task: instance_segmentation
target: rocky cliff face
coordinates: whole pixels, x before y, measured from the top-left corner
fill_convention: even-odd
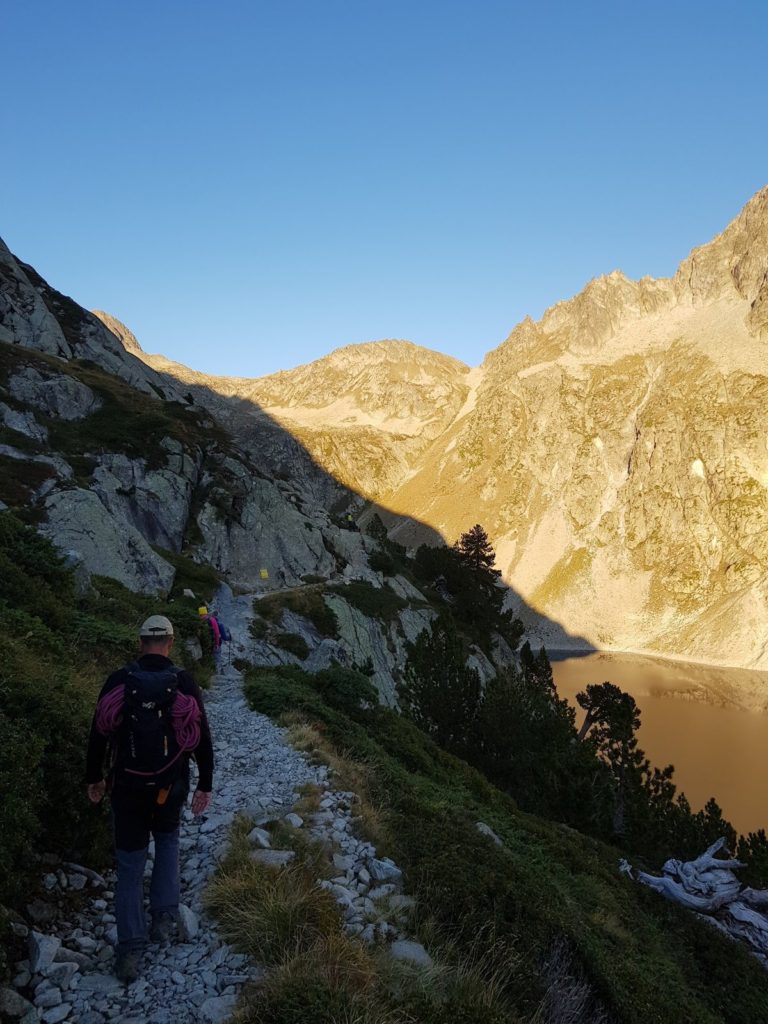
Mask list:
[[[551,308],[538,323],[526,319],[484,362],[472,408],[431,445],[419,472],[382,500],[399,513],[422,518],[451,539],[478,519],[487,527],[498,550],[506,579],[533,607],[601,647],[649,650],[721,663],[768,667],[768,340],[765,319],[768,260],[768,189],[762,190],[717,240],[692,252],[671,280],[631,282],[618,272],[591,282],[578,297]],[[411,521],[400,522],[399,539],[418,538]]]
[[[263,417],[255,454],[268,455],[257,464],[247,445],[239,445],[168,373],[160,374],[136,356],[142,351],[132,333],[108,314],[93,315],[56,291],[0,244],[0,502],[38,520],[41,529],[93,574],[111,576],[136,590],[167,591],[176,572],[162,552],[182,553],[209,564],[243,587],[260,581],[262,568],[286,585],[309,573],[334,573],[350,565],[337,551],[339,530],[315,496],[315,491],[339,501],[345,494],[335,481],[325,484],[308,454],[299,457],[296,442]],[[368,570],[364,553],[359,560],[361,572]],[[287,464],[295,469],[288,480]]]

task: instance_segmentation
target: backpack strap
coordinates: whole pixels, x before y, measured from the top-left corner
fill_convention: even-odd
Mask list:
[[[152,670],[147,670],[142,668],[138,660],[134,660],[134,661],[126,665],[123,670],[128,674],[141,673]],[[177,677],[185,670],[172,663],[157,672],[165,672],[175,674]]]

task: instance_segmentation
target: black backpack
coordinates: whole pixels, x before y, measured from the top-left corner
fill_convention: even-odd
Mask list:
[[[120,780],[138,788],[163,787],[176,779],[183,762],[182,753],[174,731],[171,712],[178,690],[178,674],[181,670],[174,666],[158,671],[143,670],[137,661],[127,666],[127,677],[124,688],[123,719],[117,735],[115,766],[116,775]]]

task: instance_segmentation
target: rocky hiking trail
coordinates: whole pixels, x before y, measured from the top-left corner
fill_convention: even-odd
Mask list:
[[[249,709],[243,695],[241,673],[230,665],[221,665],[205,698],[215,749],[214,793],[210,811],[195,820],[186,809],[180,835],[181,900],[179,934],[173,942],[147,946],[139,979],[127,987],[113,977],[115,931],[112,901],[115,874],[100,875],[75,865],[51,865],[42,882],[53,898],[76,889],[82,891],[78,909],[52,922],[41,900],[30,909],[29,958],[17,964],[13,988],[0,990],[0,1009],[22,1024],[72,1022],[76,1024],[180,1024],[184,1022],[224,1022],[231,1016],[243,985],[261,980],[266,970],[226,945],[203,909],[204,890],[226,848],[229,828],[238,813],[253,819],[253,858],[277,869],[295,856],[294,852],[270,849],[269,833],[260,827],[281,818],[327,844],[338,877],[317,882],[332,892],[340,907],[345,931],[367,942],[390,942],[393,956],[428,964],[429,957],[418,943],[409,942],[399,923],[412,901],[401,893],[401,873],[391,860],[377,858],[374,847],[353,834],[352,818],[355,793],[332,791],[326,765],[315,765],[285,742],[283,731],[268,718]],[[246,637],[253,595],[233,597],[226,588],[216,606],[233,633],[234,658],[244,649],[237,637]],[[305,821],[290,812],[305,784],[313,784],[321,790],[320,811]],[[153,853],[150,845],[148,876]]]

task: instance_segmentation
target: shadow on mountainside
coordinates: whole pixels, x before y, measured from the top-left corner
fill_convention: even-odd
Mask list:
[[[164,370],[162,374],[176,389],[190,396],[228,430],[239,447],[287,491],[296,484],[320,503],[320,508],[339,518],[352,509],[356,520],[360,519],[363,528],[377,514],[387,526],[403,522],[404,516],[369,498],[339,480],[315,458],[299,439],[254,401],[240,396],[226,397],[201,384],[191,384]],[[507,594],[505,603],[524,624],[527,637],[562,655],[589,654],[597,649],[585,637],[569,633],[562,624],[537,611],[510,585],[502,581]],[[446,538],[435,528],[419,519],[408,517],[410,536],[418,536],[419,542],[435,546],[453,543],[456,538]],[[253,585],[265,588],[265,581],[253,579]],[[225,566],[214,566],[228,576]],[[474,523],[470,511],[467,529]]]
[[[232,584],[258,589],[297,583],[318,564],[343,570],[345,541],[342,528],[337,551],[331,550],[325,525],[342,526],[347,512],[370,519],[377,512],[386,523],[404,519],[337,478],[315,458],[302,441],[251,399],[220,394],[201,382],[185,380],[168,369],[158,370],[145,360],[137,341],[114,320],[107,323],[49,285],[32,267],[15,258],[0,240],[0,340],[2,344],[0,384],[23,363],[38,367],[15,395],[3,390],[4,412],[0,420],[0,438],[16,449],[16,456],[0,453],[0,495],[12,507],[25,507],[25,487],[18,488],[22,460],[28,460],[21,475],[51,477],[49,484],[29,488],[26,493],[38,496],[28,518],[41,522],[50,517],[51,497],[61,500],[60,522],[66,526],[87,516],[86,499],[119,522],[121,514],[153,548],[185,553],[205,559]],[[521,618],[533,640],[553,649],[595,650],[584,637],[570,635],[561,624],[537,612],[507,584],[507,605]],[[428,524],[411,517],[407,533],[430,545],[453,543]],[[71,407],[92,391],[99,395],[100,406],[72,411]],[[362,458],[376,464],[376,441],[362,438]],[[114,564],[131,557],[131,544],[113,534],[123,547],[111,555]],[[172,487],[152,492],[163,472],[175,477]],[[35,431],[43,391],[42,432],[35,437],[22,431]],[[40,382],[40,373],[57,378],[64,391],[57,397],[55,383]],[[61,455],[69,466],[59,479],[54,457]],[[261,566],[275,569],[268,584],[259,576]],[[194,452],[197,466],[185,465],[186,456]],[[69,383],[61,380],[63,366],[69,367]],[[468,509],[466,530],[477,521]],[[195,406],[213,419],[206,424],[206,415],[194,415]],[[165,507],[157,493],[168,496]]]

